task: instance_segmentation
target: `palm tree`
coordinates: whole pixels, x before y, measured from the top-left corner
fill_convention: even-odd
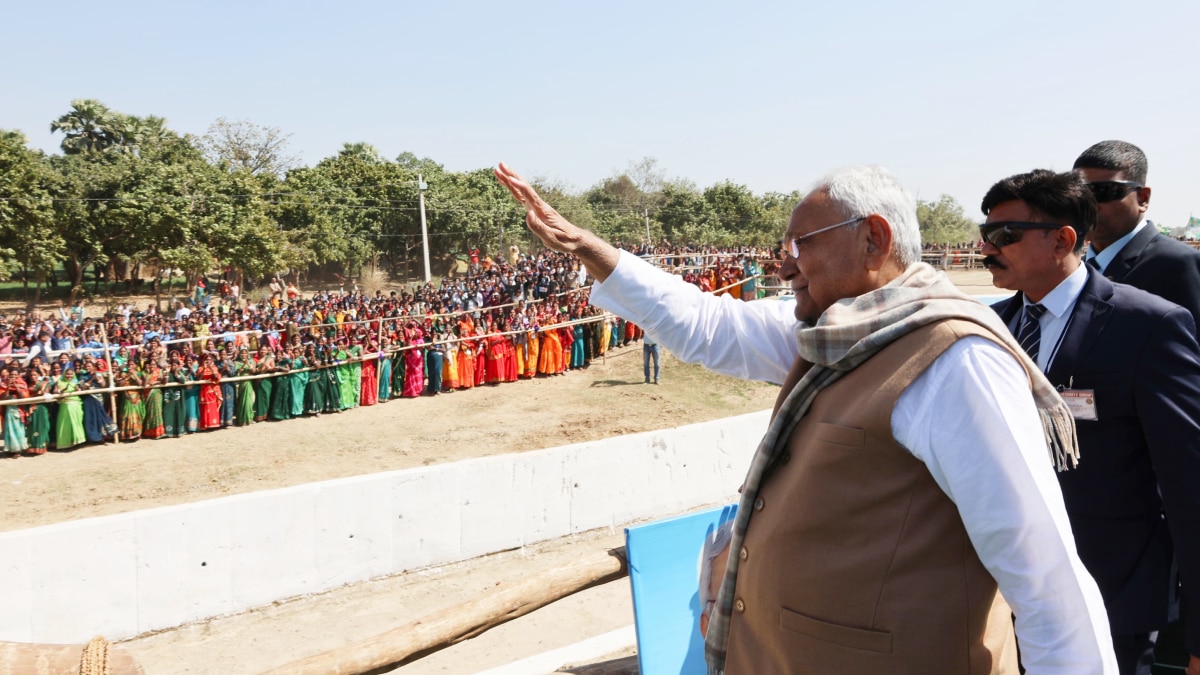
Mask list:
[[[166,126],[166,118],[151,115],[143,118],[130,115],[121,117],[121,145],[126,152],[133,152],[149,145],[159,144],[168,138],[170,133]]]
[[[77,99],[72,101],[70,111],[51,123],[50,128],[51,132],[61,132],[66,136],[60,145],[65,154],[86,154],[103,152],[110,147],[120,143],[122,122],[119,115],[114,113],[105,105],[94,99]]]
[[[353,143],[345,142],[343,147],[339,152],[339,157],[354,157],[366,163],[375,164],[383,163],[383,159],[377,149],[372,144],[364,142],[357,142]]]

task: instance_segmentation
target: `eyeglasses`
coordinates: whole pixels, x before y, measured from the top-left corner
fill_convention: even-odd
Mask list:
[[[799,258],[800,248],[801,242],[821,233],[840,227],[851,224],[855,224],[867,219],[867,216],[854,218],[821,228],[807,234],[791,238],[786,243],[787,251],[792,258]]]
[[[1015,221],[1000,221],[992,223],[986,223],[980,226],[981,235],[984,240],[997,248],[1002,248],[1008,245],[1020,242],[1025,230],[1036,229],[1058,229],[1064,226],[1059,224]]]
[[[1119,200],[1125,197],[1129,192],[1139,190],[1144,187],[1142,184],[1131,181],[1095,181],[1087,183],[1095,198],[1098,203],[1105,203]]]

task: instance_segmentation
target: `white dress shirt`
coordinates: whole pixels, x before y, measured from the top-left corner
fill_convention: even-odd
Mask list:
[[[972,336],[954,343],[900,396],[890,422],[895,440],[925,464],[941,489],[955,503],[974,548],[1015,613],[1023,664],[1030,675],[1098,673],[1118,673],[1106,613],[1098,588],[1078,558],[1060,490],[1047,453],[1041,425],[1024,370],[1008,352],[989,340]],[[612,275],[592,287],[591,302],[637,323],[680,358],[735,377],[781,383],[798,355],[794,301],[738,301],[729,296],[713,296],[623,251]]]
[[[1088,266],[1081,262],[1074,271],[1039,302],[1046,310],[1039,319],[1040,335],[1040,346],[1038,352],[1037,364],[1043,373],[1047,372],[1060,346],[1066,329],[1069,325],[1074,307],[1086,283]],[[1015,314],[1014,321],[1008,326],[1013,335],[1017,333],[1024,319],[1024,310]],[[1022,295],[1024,308],[1034,303]]]
[[[1148,220],[1142,219],[1133,230],[1115,241],[1103,250],[1097,253],[1090,243],[1087,249],[1086,260],[1094,260],[1102,274],[1111,262],[1138,232],[1148,225]]]

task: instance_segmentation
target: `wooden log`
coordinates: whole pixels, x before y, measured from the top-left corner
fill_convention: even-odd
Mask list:
[[[588,588],[621,578],[628,573],[624,547],[602,552],[510,582],[500,584],[478,598],[431,614],[381,634],[293,662],[269,671],[263,675],[362,675],[398,665],[416,656],[423,656],[470,638],[557,600]]]
[[[70,645],[0,642],[0,675],[144,675],[143,669],[126,650],[105,643],[101,646],[94,641],[88,645]],[[84,659],[84,651],[92,647],[91,658]]]

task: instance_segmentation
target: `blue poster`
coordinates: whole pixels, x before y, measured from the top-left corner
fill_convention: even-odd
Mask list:
[[[699,631],[700,609],[698,587],[698,561],[704,541],[719,525],[734,518],[736,504],[654,522],[626,529],[626,546],[633,599],[640,675],[702,675],[706,672],[703,639]]]

